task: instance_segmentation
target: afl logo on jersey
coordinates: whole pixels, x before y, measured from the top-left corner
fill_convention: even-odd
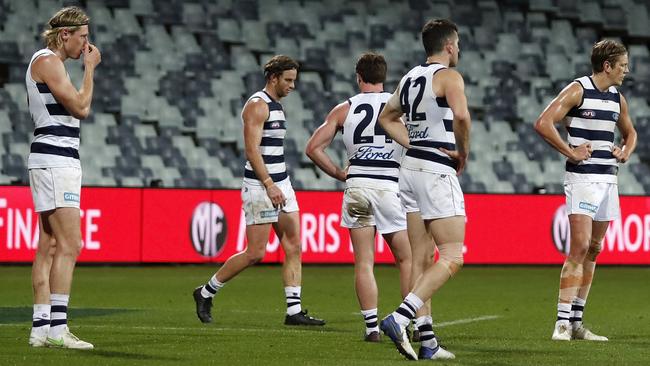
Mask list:
[[[275,129],[280,128],[280,122],[272,122],[270,126],[272,128],[270,129]]]
[[[222,251],[225,242],[227,231],[226,219],[225,214],[220,206],[213,202],[204,201],[198,204],[194,209],[191,220],[190,236],[194,250],[199,254],[205,257],[215,257]]]
[[[566,210],[566,205],[562,204],[556,211],[553,218],[551,230],[552,238],[556,249],[561,253],[565,255],[569,254],[570,244],[570,225]]]
[[[585,110],[581,112],[582,117],[587,118],[594,118],[596,114],[595,111],[591,110]]]
[[[612,115],[614,121],[618,121],[619,117],[619,113],[615,112]]]

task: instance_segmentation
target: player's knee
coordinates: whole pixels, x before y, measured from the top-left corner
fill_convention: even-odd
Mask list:
[[[250,266],[259,262],[264,258],[265,254],[265,250],[246,250],[245,255]]]
[[[300,258],[301,254],[301,244],[299,240],[287,240],[285,244],[284,243],[283,248],[285,252],[285,256],[291,258]]]
[[[596,261],[597,256],[601,253],[602,249],[602,242],[600,241],[591,241],[591,245],[589,247],[586,254],[586,258],[590,260],[591,261]]]
[[[589,247],[588,245],[576,244],[574,247],[574,241],[573,243],[572,241],[570,250],[569,255],[570,258],[577,263],[581,263],[584,259],[588,253]]]
[[[73,240],[62,240],[57,242],[57,246],[56,251],[61,254],[66,256],[75,257],[75,258],[80,254],[82,247],[81,240],[77,240],[71,239]]]
[[[440,253],[439,262],[446,267],[451,277],[452,277],[463,267],[464,261],[462,252],[463,244],[461,243],[452,243],[439,246],[439,255]]]

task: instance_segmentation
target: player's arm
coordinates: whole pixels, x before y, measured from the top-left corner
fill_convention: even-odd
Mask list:
[[[588,159],[592,151],[591,144],[587,142],[579,146],[573,148],[564,141],[554,125],[560,123],[571,109],[580,105],[582,101],[583,90],[579,83],[573,82],[563,89],[551,102],[542,113],[537,120],[534,127],[537,133],[541,135],[544,140],[570,160],[577,162]]]
[[[83,51],[84,62],[85,70],[81,89],[77,90],[72,84],[67,75],[62,61],[55,55],[42,56],[36,59],[32,66],[32,76],[38,82],[43,82],[47,85],[57,102],[61,103],[68,112],[74,117],[80,119],[84,119],[89,115],[93,92],[93,80],[95,67],[101,62],[101,54],[97,48],[87,44]]]
[[[400,89],[399,86],[389,99],[386,105],[383,109],[377,121],[387,134],[395,141],[406,148],[410,148],[410,139],[406,127],[401,118],[403,114],[400,101]]]
[[[460,73],[453,69],[445,69],[440,72],[438,79],[444,89],[443,92],[454,117],[453,122],[453,129],[456,143],[456,151],[450,151],[440,147],[441,152],[442,151],[453,159],[457,161],[457,174],[461,174],[466,164],[470,148],[470,139],[471,119],[464,90],[464,81]]]
[[[334,163],[325,151],[335,137],[338,130],[342,127],[351,106],[347,101],[338,105],[331,110],[327,116],[323,124],[315,131],[308,141],[305,152],[310,159],[322,170],[327,174],[336,179],[341,181],[345,181],[347,173],[347,169],[343,169]]]
[[[269,108],[265,101],[259,98],[255,98],[247,102],[242,112],[242,117],[244,128],[244,140],[246,157],[258,179],[262,182],[266,189],[268,195],[274,206],[280,206],[284,204],[285,198],[280,189],[276,186],[267,170],[260,150],[260,146],[262,138],[263,126],[269,115]]]
[[[621,133],[622,139],[622,146],[614,146],[612,152],[614,156],[619,162],[624,163],[628,160],[635,148],[637,143],[637,133],[632,123],[628,110],[628,105],[625,98],[620,93],[621,101],[620,99],[621,111],[617,125],[617,127]]]

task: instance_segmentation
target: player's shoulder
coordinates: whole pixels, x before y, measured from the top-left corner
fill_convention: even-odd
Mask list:
[[[244,122],[248,121],[253,122],[257,122],[266,120],[269,117],[270,109],[267,102],[259,96],[251,96],[245,104],[242,111],[242,115]]]
[[[32,63],[32,67],[48,67],[61,66],[64,64],[61,60],[57,55],[53,54],[45,54],[38,56]]]
[[[267,110],[269,109],[268,104],[268,102],[262,98],[263,97],[258,95],[254,95],[249,98],[245,105],[245,108],[252,108],[256,109],[259,108]]]
[[[446,67],[438,69],[434,74],[434,77],[439,80],[460,81],[462,82],[463,80],[462,74],[455,68],[447,67]]]

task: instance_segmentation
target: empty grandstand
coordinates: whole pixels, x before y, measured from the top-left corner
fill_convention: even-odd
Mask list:
[[[213,188],[239,188],[244,170],[243,142],[239,114],[246,97],[264,85],[260,66],[273,54],[286,54],[302,62],[297,88],[284,102],[288,123],[286,156],[295,189],[335,190],[344,187],[319,171],[303,153],[308,137],[337,102],[355,94],[355,75],[350,71],[360,53],[370,49],[385,55],[389,66],[387,89],[392,91],[402,74],[425,58],[419,39],[420,26],[430,17],[449,17],[460,26],[462,56],[459,67],[464,76],[473,122],[471,160],[461,181],[465,192],[522,193],[542,192],[561,193],[564,172],[560,156],[533,132],[532,125],[544,106],[570,79],[591,73],[588,54],[592,44],[600,38],[618,38],[629,48],[631,71],[622,88],[639,135],[638,151],[619,173],[620,194],[644,194],[650,191],[650,106],[649,4],[644,0],[437,0],[407,1],[377,0],[217,0],[108,0],[102,1],[0,0],[0,153],[2,157],[0,184],[28,184],[26,161],[34,127],[27,109],[24,76],[31,53],[43,46],[38,36],[47,18],[62,5],[81,5],[91,17],[91,39],[102,50],[103,60],[97,71],[92,116],[81,124],[81,151],[85,186],[151,186]],[[82,76],[81,61],[68,69],[77,86]],[[338,137],[333,143],[340,164],[346,157],[342,141]]]

